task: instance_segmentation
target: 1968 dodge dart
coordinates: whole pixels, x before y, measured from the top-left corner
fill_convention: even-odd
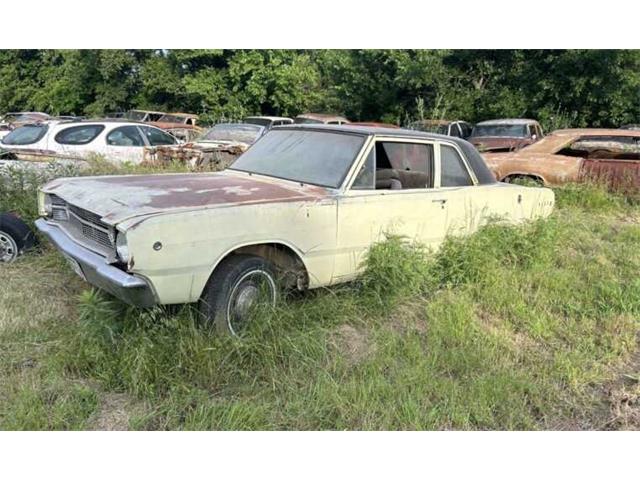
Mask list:
[[[309,289],[348,281],[358,274],[369,247],[391,232],[436,248],[447,234],[469,234],[495,216],[514,223],[549,215],[555,203],[552,190],[498,183],[475,148],[462,139],[406,130],[348,126],[298,125],[273,128],[223,172],[209,173],[114,176],[56,179],[41,188],[39,203],[41,216],[36,226],[59,248],[77,273],[88,282],[129,303],[142,307],[198,302],[202,313],[216,328],[234,334],[240,331],[250,316],[248,312],[260,293],[275,303],[279,286]]]

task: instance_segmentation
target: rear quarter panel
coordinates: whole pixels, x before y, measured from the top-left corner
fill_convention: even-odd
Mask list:
[[[512,184],[497,183],[489,185],[482,185],[469,188],[465,204],[458,206],[457,210],[449,212],[448,235],[467,235],[473,233],[483,226],[493,222],[516,225],[540,218],[546,218],[552,213],[555,202],[554,192],[550,188],[538,187],[528,187]]]
[[[600,159],[584,159],[580,173],[581,180],[600,182],[604,183],[609,187],[615,190],[631,191],[637,190],[640,185],[640,160]]]

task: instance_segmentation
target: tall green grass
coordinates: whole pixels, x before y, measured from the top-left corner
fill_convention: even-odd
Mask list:
[[[0,428],[88,428],[99,409],[103,393],[122,393],[144,406],[128,419],[132,429],[526,429],[561,428],[586,411],[601,409],[600,403],[589,396],[590,388],[609,379],[614,369],[637,348],[636,337],[640,328],[640,282],[636,277],[640,262],[640,227],[632,220],[637,208],[609,193],[582,187],[558,190],[558,209],[551,218],[518,227],[490,225],[469,238],[449,238],[436,255],[393,235],[370,250],[364,275],[353,284],[296,295],[277,307],[257,311],[244,340],[217,336],[199,327],[196,315],[187,307],[174,314],[159,308],[142,313],[90,289],[77,294],[76,313],[65,321],[44,321],[39,326],[0,332],[0,342],[24,344],[21,350],[8,349],[5,362],[15,362],[30,351],[28,341],[53,342],[36,356],[38,362],[26,387],[21,375],[11,373],[0,378],[12,386],[0,395]],[[60,392],[51,404],[41,401],[52,388]],[[39,406],[30,417],[24,413],[32,402]]]

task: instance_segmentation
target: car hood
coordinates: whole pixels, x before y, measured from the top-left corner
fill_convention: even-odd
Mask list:
[[[100,215],[105,223],[113,225],[135,217],[182,211],[268,203],[307,201],[316,201],[328,196],[330,191],[322,187],[303,185],[288,181],[255,176],[240,172],[225,171],[213,173],[141,175],[64,178],[54,180],[41,188],[44,192],[54,194],[71,204]]]
[[[481,151],[486,151],[509,148],[510,149],[517,149],[529,144],[533,143],[532,139],[520,137],[471,137],[467,140]]]

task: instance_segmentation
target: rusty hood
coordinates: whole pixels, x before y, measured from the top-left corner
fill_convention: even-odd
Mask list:
[[[288,181],[255,176],[240,172],[226,171],[211,173],[140,175],[62,178],[51,181],[42,188],[43,192],[54,194],[71,204],[100,215],[105,223],[113,225],[135,217],[168,213],[183,210],[193,210],[269,203],[315,201],[328,196],[330,191],[318,186],[303,185]]]
[[[507,150],[514,151],[534,142],[531,138],[515,137],[472,137],[467,140],[474,145],[481,152],[486,152],[498,150]]]

